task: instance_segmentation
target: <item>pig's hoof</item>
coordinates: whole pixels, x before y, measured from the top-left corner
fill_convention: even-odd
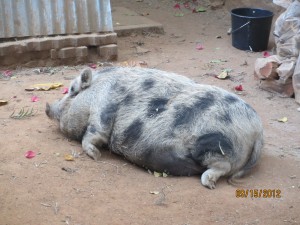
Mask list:
[[[216,181],[214,175],[213,177],[213,173],[212,175],[209,170],[208,170],[204,172],[201,177],[201,181],[202,185],[208,187],[210,189],[215,189],[216,187]]]
[[[95,151],[97,152],[93,152],[90,154],[88,155],[91,157],[96,161],[99,161],[101,157],[101,155],[100,151]]]
[[[89,145],[85,148],[84,149],[84,150],[87,154],[89,156],[95,160],[97,161],[100,160],[101,156],[101,154],[99,150],[100,149],[98,149],[94,146],[91,144]]]

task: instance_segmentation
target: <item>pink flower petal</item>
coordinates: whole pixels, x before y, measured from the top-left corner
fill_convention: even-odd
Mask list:
[[[25,157],[29,159],[33,158],[37,155],[36,154],[35,152],[30,150],[31,151],[28,151],[25,153]]]
[[[36,102],[40,100],[39,99],[37,96],[32,96],[31,99],[32,102]]]
[[[241,85],[239,85],[235,87],[235,90],[238,91],[243,91],[243,86]]]
[[[204,48],[204,46],[200,44],[197,44],[196,47],[197,50],[203,50]]]
[[[12,76],[12,71],[8,70],[7,70],[2,73],[6,76]]]
[[[178,3],[174,5],[174,9],[180,9],[180,3],[179,5]]]
[[[270,53],[266,51],[263,52],[263,57],[266,58],[270,56]]]
[[[88,66],[93,69],[96,69],[97,68],[97,64],[89,64]]]
[[[190,7],[188,2],[185,2],[184,5],[185,8],[189,9]]]
[[[62,94],[67,94],[68,92],[68,87],[64,87],[63,90]]]

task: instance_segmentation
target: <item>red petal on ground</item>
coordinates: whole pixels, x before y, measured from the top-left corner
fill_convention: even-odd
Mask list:
[[[31,151],[27,151],[25,154],[25,157],[29,159],[30,159],[36,156],[36,153],[35,152],[30,150]]]
[[[242,85],[239,85],[235,87],[235,90],[238,91],[243,91],[243,89]]]
[[[64,87],[63,90],[62,94],[67,94],[68,92],[68,87]]]
[[[174,9],[180,9],[180,7],[181,9],[180,4],[179,5],[178,3],[174,5]]]

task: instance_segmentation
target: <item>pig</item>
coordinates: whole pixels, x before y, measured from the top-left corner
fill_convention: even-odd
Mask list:
[[[49,118],[57,120],[63,134],[72,139],[81,141],[83,150],[87,155],[96,160],[100,159],[102,150],[106,146],[112,152],[122,156],[134,164],[153,171],[162,172],[176,176],[182,176],[201,175],[201,182],[203,186],[212,189],[216,188],[216,181],[223,176],[231,180],[241,177],[257,164],[263,148],[263,126],[260,118],[252,107],[236,95],[220,88],[211,85],[199,84],[184,76],[155,69],[112,67],[98,72],[93,72],[88,68],[83,70],[80,75],[71,82],[70,93],[52,104],[46,104],[46,113]]]

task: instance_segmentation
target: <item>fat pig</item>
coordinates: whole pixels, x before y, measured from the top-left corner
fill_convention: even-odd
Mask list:
[[[263,129],[261,121],[255,110],[240,98],[234,94],[214,86],[199,84],[183,76],[155,69],[112,67],[98,72],[93,72],[88,68],[83,70],[79,76],[70,83],[70,92],[61,99],[51,104],[46,104],[46,113],[49,118],[57,120],[61,131],[68,137],[82,142],[82,148],[89,156],[96,160],[100,159],[103,146],[107,146],[111,151],[124,157],[131,162],[144,168],[173,175],[186,176],[201,174],[201,183],[211,189],[215,189],[217,180],[222,176],[226,176],[230,180],[241,177],[255,165],[260,157],[263,146]]]

